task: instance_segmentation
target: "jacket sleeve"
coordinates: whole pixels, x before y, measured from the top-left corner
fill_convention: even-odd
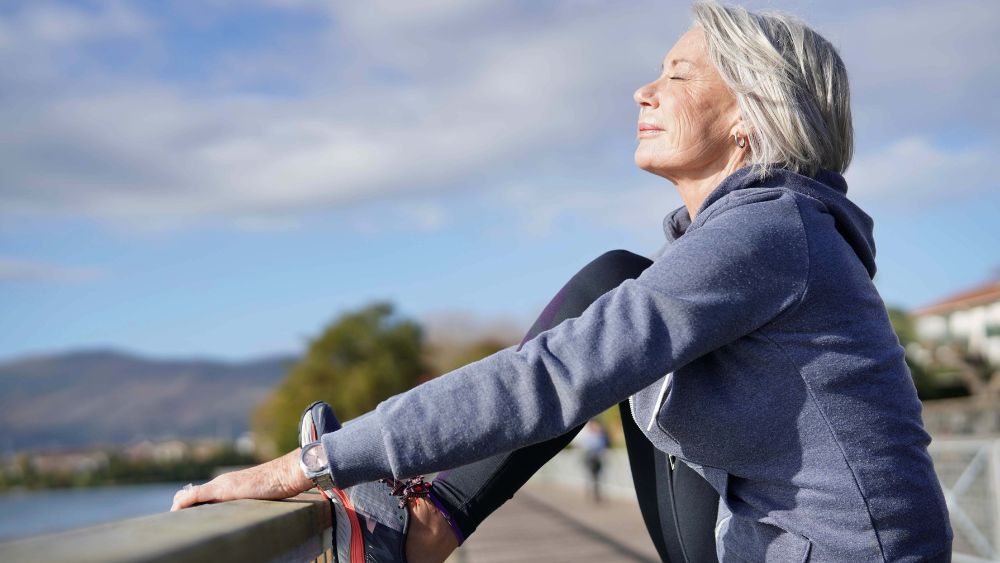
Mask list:
[[[575,427],[692,360],[752,332],[796,304],[804,292],[808,269],[808,246],[797,206],[791,194],[777,190],[760,190],[751,197],[726,197],[710,208],[701,225],[682,236],[636,279],[628,279],[593,302],[580,316],[566,320],[517,347],[511,346],[381,402],[371,415],[323,437],[335,481],[340,488],[384,477],[404,478],[458,466],[555,437]]]

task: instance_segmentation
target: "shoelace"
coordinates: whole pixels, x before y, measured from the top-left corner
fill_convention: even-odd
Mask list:
[[[454,533],[459,545],[463,544],[466,538],[464,534],[443,504],[432,492],[432,483],[426,482],[424,476],[418,476],[400,481],[389,478],[378,479],[390,488],[391,495],[400,497],[399,508],[404,508],[411,498],[425,498],[434,505],[439,512],[446,520]]]
[[[401,497],[399,503],[399,508],[404,508],[408,503],[411,498],[427,497],[431,490],[432,484],[424,480],[424,476],[419,476],[412,478],[400,481],[389,478],[378,479],[390,488],[390,495]]]

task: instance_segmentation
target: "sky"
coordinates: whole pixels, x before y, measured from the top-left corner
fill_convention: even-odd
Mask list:
[[[303,0],[93,1],[7,0],[0,10],[0,360],[85,348],[110,347],[157,357],[206,357],[240,360],[300,351],[338,316],[376,301],[391,301],[402,315],[443,330],[464,318],[527,327],[552,295],[583,265],[607,250],[622,248],[649,256],[663,243],[662,216],[683,204],[672,183],[635,168],[636,88],[656,78],[663,56],[691,24],[689,3],[672,1],[522,0],[333,1]],[[874,218],[878,271],[875,283],[886,304],[911,309],[1000,276],[1000,194],[989,168],[1000,156],[1000,1],[832,2],[778,0],[742,4],[751,10],[789,12],[804,20],[837,47],[849,71],[856,154],[846,174],[849,198]]]

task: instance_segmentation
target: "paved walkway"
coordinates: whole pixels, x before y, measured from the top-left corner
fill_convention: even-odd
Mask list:
[[[446,563],[489,563],[534,561],[557,562],[655,562],[659,560],[642,520],[636,503],[611,498],[597,505],[584,497],[582,491],[529,483],[480,526],[476,532]]]

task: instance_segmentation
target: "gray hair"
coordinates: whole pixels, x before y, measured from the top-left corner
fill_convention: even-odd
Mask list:
[[[741,7],[721,5],[711,0],[695,2],[692,7],[694,23],[704,29],[708,52],[723,79],[736,96],[741,116],[746,125],[750,149],[749,164],[757,167],[758,177],[762,179],[775,167],[779,166],[804,175],[813,175],[820,167],[843,174],[853,156],[853,130],[848,79],[846,69],[836,49],[825,39],[796,17],[778,12],[752,13]]]

